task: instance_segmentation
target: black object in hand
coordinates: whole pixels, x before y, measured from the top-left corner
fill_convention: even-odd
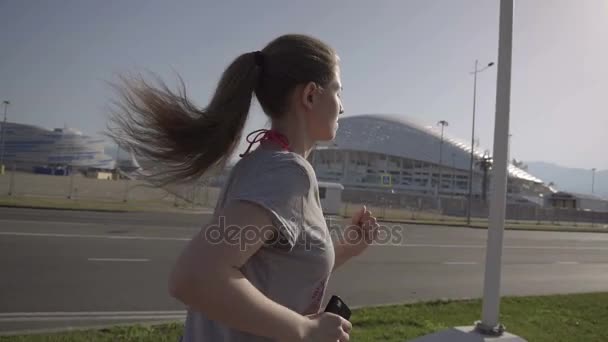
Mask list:
[[[347,320],[349,320],[351,315],[351,311],[345,303],[343,302],[341,298],[335,295],[333,295],[329,301],[326,307],[325,312],[328,312],[336,314],[342,317]]]

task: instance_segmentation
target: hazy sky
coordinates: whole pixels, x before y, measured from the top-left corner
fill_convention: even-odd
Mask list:
[[[10,99],[9,120],[54,128],[67,124],[91,135],[105,129],[105,108],[112,94],[104,82],[115,80],[117,73],[150,70],[160,74],[170,84],[176,84],[174,71],[182,75],[194,100],[201,106],[205,105],[224,67],[240,53],[261,49],[267,42],[284,33],[312,34],[334,46],[341,56],[346,115],[374,113],[392,113],[412,117],[430,125],[440,120],[449,120],[448,134],[470,140],[473,77],[469,74],[476,58],[483,64],[497,60],[498,0],[431,0],[249,1],[82,0],[66,1],[0,0],[0,100]],[[527,161],[540,160],[573,167],[608,169],[608,21],[608,0],[515,0],[511,118],[512,156]],[[494,67],[478,75],[478,134],[482,146],[492,149],[496,72]],[[256,107],[247,126],[248,131],[264,126],[266,119]]]

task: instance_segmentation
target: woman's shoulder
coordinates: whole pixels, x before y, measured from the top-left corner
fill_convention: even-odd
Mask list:
[[[269,168],[298,168],[307,173],[308,173],[310,165],[307,160],[298,154],[288,151],[258,149],[241,159],[244,164],[248,162],[253,165],[260,166],[265,166]]]
[[[295,153],[287,151],[257,149],[242,158],[237,163],[241,175],[247,175],[258,178],[266,175],[270,177],[291,178],[305,178],[309,181],[311,176],[314,176],[314,171],[308,161],[301,156]]]

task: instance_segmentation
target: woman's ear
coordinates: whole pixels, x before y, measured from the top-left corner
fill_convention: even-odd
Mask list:
[[[301,100],[303,107],[309,110],[311,110],[316,99],[316,96],[318,88],[317,84],[313,82],[308,82],[303,88],[301,96]]]

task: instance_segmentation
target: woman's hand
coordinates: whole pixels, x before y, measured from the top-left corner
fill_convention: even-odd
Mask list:
[[[351,257],[359,255],[372,243],[377,239],[379,224],[377,223],[377,219],[372,215],[371,211],[367,210],[366,206],[362,206],[353,216],[350,223],[352,223],[343,231],[344,243],[340,246],[346,254]]]
[[[315,314],[306,316],[302,326],[301,335],[298,341],[301,342],[345,342],[350,340],[349,335],[352,329],[352,324],[343,318],[335,314],[326,312],[322,312]]]

